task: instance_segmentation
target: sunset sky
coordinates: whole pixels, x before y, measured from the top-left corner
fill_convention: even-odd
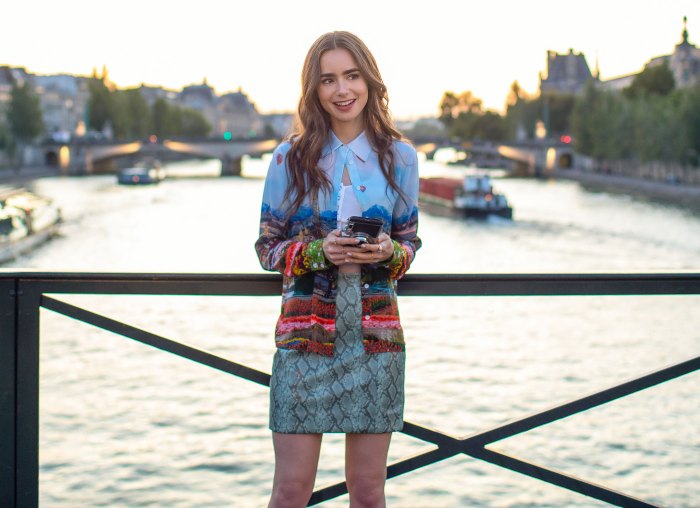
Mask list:
[[[31,2],[6,2],[0,9],[0,65],[25,66],[30,73],[64,73],[87,75],[106,64],[111,79],[121,88],[145,83],[177,89],[207,79],[219,94],[242,87],[261,112],[294,110],[299,93],[299,73],[307,49],[319,34],[333,30],[350,30],[363,38],[377,59],[390,94],[390,105],[397,118],[434,115],[443,92],[471,90],[491,108],[502,109],[510,85],[516,78],[527,92],[537,91],[538,73],[545,70],[546,50],[584,52],[592,70],[598,57],[602,79],[638,71],[650,57],[670,53],[680,40],[683,15],[687,15],[690,41],[700,46],[700,0],[671,0],[664,2],[645,0],[590,0],[586,2],[538,1],[405,1],[355,0],[351,2],[307,1],[249,1],[199,0],[195,2],[167,2],[160,0],[111,2],[38,0]]]

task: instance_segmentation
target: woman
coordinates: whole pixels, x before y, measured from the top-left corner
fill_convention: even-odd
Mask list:
[[[388,109],[388,97],[374,58],[359,38],[347,32],[333,32],[322,35],[311,47],[304,62],[297,132],[275,150],[266,179],[261,215],[260,236],[255,245],[263,269],[283,273],[282,311],[276,326],[276,352],[272,367],[270,418],[276,464],[270,507],[305,506],[313,490],[322,437],[325,432],[346,432],[346,478],[352,506],[383,506],[387,454],[392,432],[402,430],[405,352],[396,299],[396,280],[404,275],[421,243],[417,235],[418,172],[416,153],[393,126]],[[383,228],[376,240],[360,245],[357,238],[342,235],[348,218],[353,215],[383,219]]]

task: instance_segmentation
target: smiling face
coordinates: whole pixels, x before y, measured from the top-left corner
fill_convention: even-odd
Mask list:
[[[348,50],[340,48],[327,51],[322,54],[320,60],[320,81],[317,91],[319,101],[322,107],[330,117],[331,127],[337,136],[344,142],[349,142],[362,132],[364,128],[364,110],[368,100],[368,86],[359,69],[356,61]]]

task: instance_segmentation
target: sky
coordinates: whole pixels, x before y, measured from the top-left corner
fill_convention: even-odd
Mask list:
[[[20,66],[35,74],[66,73],[89,76],[94,68],[107,67],[110,79],[119,87],[137,86],[142,83],[176,89],[206,80],[219,94],[242,89],[263,113],[293,111],[299,98],[301,68],[307,49],[320,34],[334,30],[349,30],[362,38],[376,57],[390,96],[390,108],[398,120],[435,115],[443,92],[471,90],[488,108],[502,110],[511,83],[516,79],[529,94],[538,91],[538,75],[546,69],[546,50],[584,52],[592,71],[598,59],[602,80],[639,71],[651,57],[671,53],[681,37],[683,15],[688,17],[689,40],[700,47],[700,0],[591,0],[584,2],[490,0],[431,0],[275,1],[198,0],[193,2],[168,2],[161,0],[122,0],[118,2],[97,2],[93,0],[36,0],[27,2],[9,1],[0,7],[0,65]]]

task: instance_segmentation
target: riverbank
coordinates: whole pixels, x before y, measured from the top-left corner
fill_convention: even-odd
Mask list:
[[[42,178],[55,176],[59,176],[62,174],[60,169],[56,167],[40,165],[42,166],[29,166],[23,167],[18,170],[13,168],[0,168],[0,183],[5,184],[16,184],[21,185],[25,182],[38,178]]]
[[[549,177],[556,179],[565,179],[579,182],[583,187],[596,191],[604,191],[614,193],[628,194],[640,198],[652,200],[674,205],[700,210],[700,186],[683,184],[675,184],[632,177],[612,174],[596,173],[572,169],[565,170],[555,170],[549,173]]]

